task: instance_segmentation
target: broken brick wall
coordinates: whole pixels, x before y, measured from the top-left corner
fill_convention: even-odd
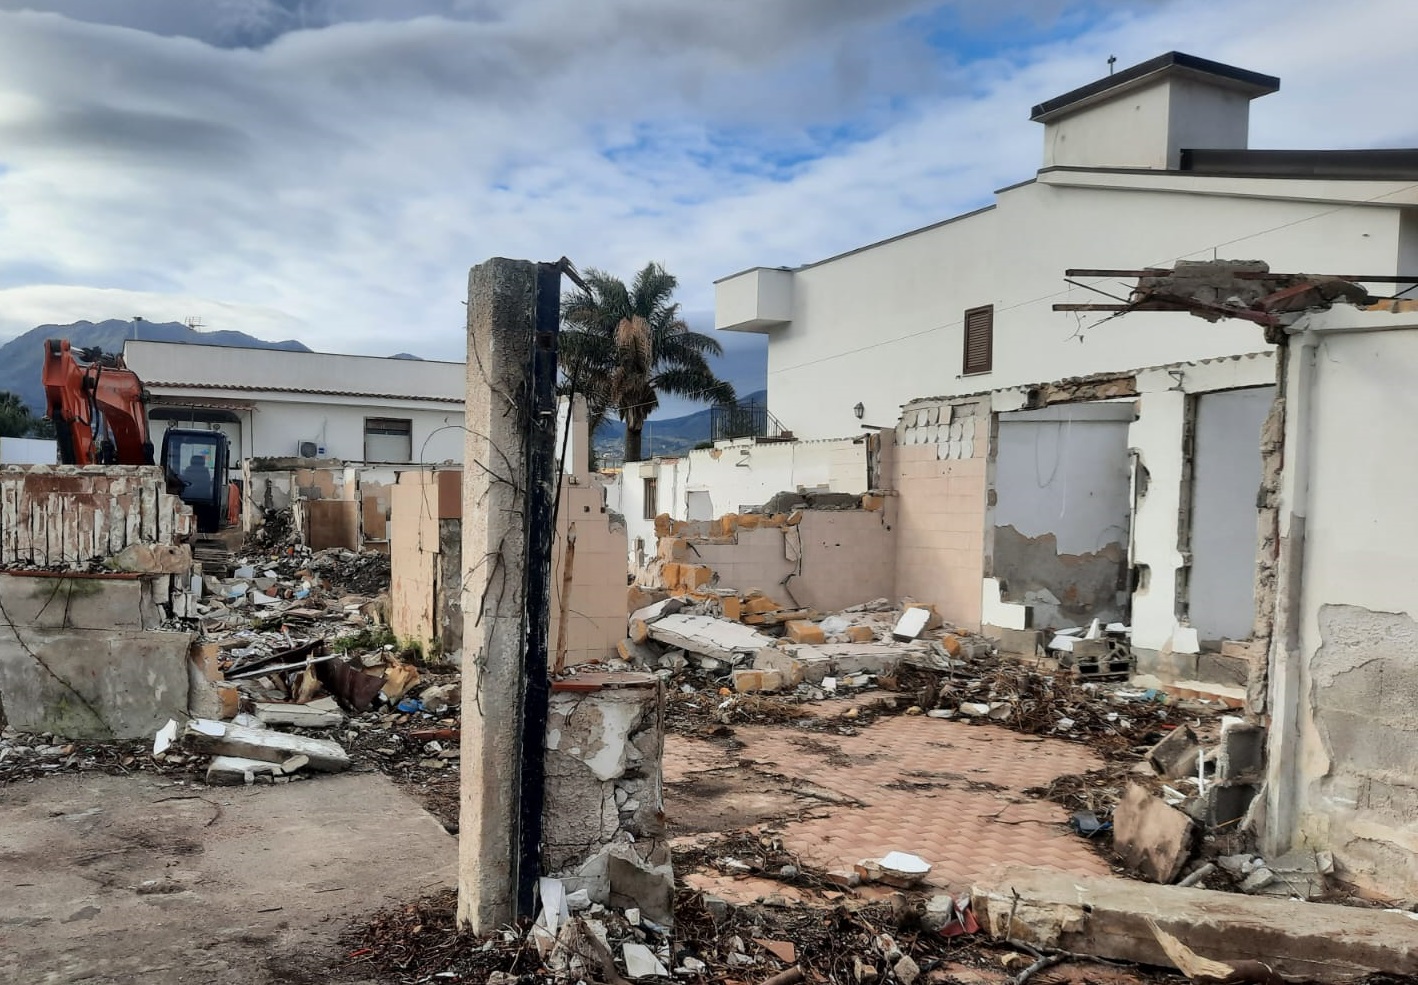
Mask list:
[[[148,544],[174,545],[183,542],[194,528],[191,511],[178,497],[168,494],[162,469],[155,466],[38,466],[0,466],[0,567],[35,567],[72,566],[115,555],[131,545]]]
[[[1395,899],[1418,897],[1418,766],[1411,752],[1418,746],[1418,581],[1412,577],[1413,558],[1418,555],[1418,523],[1409,492],[1418,485],[1418,459],[1393,444],[1395,429],[1418,417],[1418,392],[1411,384],[1418,367],[1418,323],[1412,315],[1336,310],[1302,320],[1289,344],[1284,381],[1285,436],[1279,506],[1279,561],[1269,676],[1265,850],[1332,850],[1341,878]]]

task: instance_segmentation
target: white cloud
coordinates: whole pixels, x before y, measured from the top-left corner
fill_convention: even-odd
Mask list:
[[[1280,20],[1268,0],[1196,0],[1107,6],[1081,38],[995,47],[987,57],[977,34],[952,58],[902,26],[902,18],[939,5],[916,0],[863,4],[847,0],[737,0],[713,5],[687,0],[609,0],[592,8],[572,0],[524,0],[516,5],[430,0],[393,6],[368,0],[225,0],[221,2],[66,0],[45,5],[70,16],[0,11],[0,336],[74,318],[199,316],[210,326],[301,339],[318,349],[460,357],[466,268],[490,255],[561,257],[627,274],[654,258],[679,275],[686,309],[712,307],[712,279],[748,265],[807,262],[986,203],[993,188],[1030,176],[1039,162],[1039,129],[1027,120],[1030,105],[1097,77],[1111,53],[1125,65],[1174,48],[1283,76],[1283,91],[1254,105],[1255,146],[1412,145],[1418,136],[1400,84],[1416,14],[1410,0],[1355,0],[1344,9],[1345,22],[1377,25],[1347,48],[1336,37],[1332,5],[1297,0]],[[1064,3],[996,3],[999,16],[1055,16]],[[846,125],[864,135],[844,142],[816,130]]]

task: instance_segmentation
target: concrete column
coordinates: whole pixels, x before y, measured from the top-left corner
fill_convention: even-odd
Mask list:
[[[496,258],[473,268],[469,274],[467,325],[468,339],[465,458],[463,484],[463,683],[458,921],[483,934],[512,922],[515,914],[518,845],[520,712],[522,700],[522,673],[525,536],[523,521],[527,414],[537,270],[536,263]]]

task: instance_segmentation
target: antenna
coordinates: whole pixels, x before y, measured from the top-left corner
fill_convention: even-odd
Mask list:
[[[183,323],[192,330],[200,330],[205,327],[205,324],[199,316],[188,316]]]
[[[1107,62],[1109,69],[1109,74],[1111,77],[1114,73],[1114,67],[1117,60],[1117,55],[1110,55],[1107,60]]]

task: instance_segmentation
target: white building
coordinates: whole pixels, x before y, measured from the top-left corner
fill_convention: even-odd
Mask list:
[[[716,328],[767,334],[770,409],[799,438],[857,435],[862,425],[892,426],[904,402],[924,396],[966,394],[1074,376],[1268,350],[1259,329],[1199,322],[1180,332],[1173,316],[1141,314],[1110,320],[1103,314],[1054,312],[1054,302],[1109,302],[1107,297],[1064,282],[1065,269],[1169,266],[1178,259],[1263,258],[1276,271],[1392,275],[1418,270],[1418,151],[1277,151],[1248,149],[1248,101],[1278,90],[1277,79],[1173,51],[1033,107],[1032,119],[1044,125],[1043,165],[1034,177],[996,192],[993,205],[799,268],[759,267],[723,278],[716,289]],[[1126,293],[1129,281],[1080,278],[1110,294]]]
[[[150,393],[149,416],[156,445],[167,426],[209,427],[223,431],[229,437],[233,467],[246,458],[333,458],[347,462],[396,465],[463,461],[465,365],[461,363],[140,341],[127,341],[123,357]]]

